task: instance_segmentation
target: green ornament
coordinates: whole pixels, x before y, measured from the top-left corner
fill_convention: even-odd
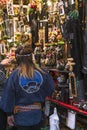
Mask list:
[[[35,9],[31,8],[29,9],[29,13],[31,13],[35,11],[33,10]]]
[[[55,1],[57,0],[52,0],[53,3],[57,2]]]
[[[42,0],[42,3],[46,3],[46,0]]]

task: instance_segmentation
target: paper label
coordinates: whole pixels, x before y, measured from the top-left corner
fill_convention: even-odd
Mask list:
[[[74,128],[75,130],[76,122],[76,113],[73,111],[68,111],[68,116],[66,124],[69,128],[73,130]]]

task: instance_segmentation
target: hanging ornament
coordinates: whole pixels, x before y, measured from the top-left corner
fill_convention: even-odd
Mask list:
[[[50,114],[49,120],[50,126],[50,130],[60,130],[59,125],[59,117],[57,113],[57,108],[54,108],[54,112],[51,116]]]
[[[0,0],[0,9],[4,9],[6,5],[6,0]]]
[[[45,4],[46,2],[46,0],[42,0],[42,4]]]
[[[29,13],[31,13],[35,11],[33,10],[35,9],[31,8],[29,9]]]
[[[7,11],[8,15],[14,15],[13,4],[13,2],[11,1],[9,2],[7,2]]]
[[[35,12],[37,8],[37,5],[35,4],[29,4],[28,7],[28,11],[29,15],[31,12]]]
[[[60,1],[58,4],[59,9],[59,13],[60,17],[62,14],[63,16],[65,12],[64,9],[64,5],[63,1]]]
[[[74,0],[69,0],[69,5],[73,5],[75,3]]]

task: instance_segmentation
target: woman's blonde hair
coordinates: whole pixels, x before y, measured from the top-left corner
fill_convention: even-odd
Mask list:
[[[44,72],[38,67],[37,67],[33,61],[33,50],[31,46],[27,44],[26,46],[26,44],[22,46],[19,46],[15,52],[16,59],[18,64],[18,69],[19,75],[21,75],[25,77],[28,77],[32,79],[34,75],[34,70],[37,69],[42,73]]]

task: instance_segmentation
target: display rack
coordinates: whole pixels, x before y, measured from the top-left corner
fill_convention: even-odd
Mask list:
[[[57,82],[55,85],[57,85],[55,89],[56,90],[54,93],[55,93],[52,97],[48,97],[46,98],[49,102],[50,100],[51,106],[51,110],[52,108],[52,107],[56,106],[58,110],[58,113],[60,118],[60,122],[62,123],[70,129],[72,130],[76,130],[79,126],[78,127],[78,122],[80,122],[80,123],[85,125],[86,124],[87,126],[87,111],[82,109],[82,108],[79,107],[79,104],[77,100],[77,91],[74,92],[76,93],[72,93],[73,97],[74,98],[69,98],[72,96],[67,92],[71,92],[69,91],[73,92],[74,87],[77,88],[74,86],[73,85],[71,89],[73,90],[68,91],[70,86],[69,87],[69,83],[65,84],[67,83],[61,84]],[[49,68],[49,70],[48,68],[49,72],[52,76],[55,82],[56,81],[58,74],[61,74],[59,73],[67,75],[69,79],[69,74],[72,73],[68,70],[59,70],[55,68]],[[66,94],[64,93],[62,93],[62,90],[66,92]],[[60,95],[59,97],[60,92],[61,90],[61,97]],[[55,74],[57,75],[53,75],[53,71]],[[57,93],[56,92],[57,91],[58,92],[59,90],[59,94]]]
[[[79,109],[78,107],[65,103],[56,99],[54,99],[51,97],[46,97],[46,100],[49,101],[50,101],[52,107],[52,104],[58,108],[58,113],[60,118],[60,122],[62,123],[70,129],[73,130],[77,130],[78,128],[78,123],[84,124],[86,127],[87,123],[87,111]]]

